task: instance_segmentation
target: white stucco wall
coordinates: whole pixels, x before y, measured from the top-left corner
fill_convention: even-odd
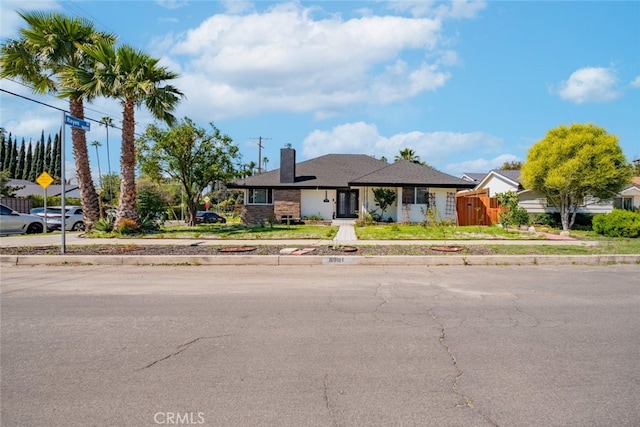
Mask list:
[[[325,190],[301,190],[301,213],[302,217],[310,217],[313,215],[319,216],[325,220],[332,220],[335,210],[336,190],[328,190],[326,191],[328,202],[324,202],[325,196]]]
[[[498,194],[510,191],[518,192],[518,187],[501,176],[496,175],[492,174],[486,181],[476,188],[476,190],[485,189],[489,189],[489,197],[494,197]]]
[[[360,210],[363,212],[375,213],[380,214],[380,208],[376,205],[375,197],[373,190],[380,187],[360,187],[356,189],[360,190]],[[387,207],[384,213],[384,220],[391,218],[393,222],[398,222],[397,215],[397,204],[400,197],[400,193],[401,189],[395,188],[390,188],[396,192],[396,201],[391,206]]]

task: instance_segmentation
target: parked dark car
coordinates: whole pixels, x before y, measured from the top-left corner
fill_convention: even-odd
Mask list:
[[[225,218],[214,212],[204,211],[198,211],[196,215],[196,223],[226,223],[226,218]]]

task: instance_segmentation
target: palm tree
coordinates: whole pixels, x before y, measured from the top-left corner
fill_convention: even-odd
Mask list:
[[[109,145],[109,127],[113,127],[113,120],[110,116],[106,116],[101,119],[100,124],[101,125],[105,126],[106,130],[106,147],[107,151],[108,173],[109,177],[111,174],[110,158]],[[111,180],[108,180],[108,199],[110,200],[112,199],[112,195]]]
[[[71,115],[78,118],[84,118],[84,100],[92,97],[70,81],[64,81],[60,76],[66,67],[90,69],[92,62],[77,46],[88,46],[100,42],[106,45],[115,43],[115,36],[105,32],[97,31],[92,22],[80,17],[68,17],[55,13],[33,12],[17,12],[27,22],[27,27],[20,30],[21,36],[16,40],[9,40],[1,46],[0,63],[0,78],[16,78],[31,86],[35,93],[51,93],[69,99],[69,107]],[[93,223],[99,219],[100,213],[98,196],[91,176],[85,131],[72,127],[72,144],[78,182],[86,227],[90,231]]]
[[[99,155],[98,147],[102,146],[102,144],[98,141],[96,140],[92,142],[91,145],[95,147],[97,159],[98,170],[99,176],[98,174],[100,188],[102,189],[102,184],[101,177],[102,177],[100,168]]]
[[[396,155],[394,159],[396,161],[402,160],[406,160],[415,163],[420,163],[419,156],[417,156],[414,150],[409,148],[405,148],[405,149],[400,150],[399,155]]]
[[[270,160],[266,157],[263,157],[262,161],[264,170],[266,173],[267,169],[267,165],[269,161]]]
[[[175,118],[171,113],[184,95],[176,87],[167,84],[162,86],[163,82],[177,78],[178,74],[171,72],[165,67],[158,66],[159,60],[127,45],[116,48],[110,43],[99,43],[95,45],[79,46],[82,51],[97,63],[96,68],[89,70],[77,67],[69,68],[66,77],[78,83],[83,90],[95,96],[106,96],[118,99],[122,102],[123,111],[121,158],[121,192],[116,217],[116,227],[123,219],[138,220],[136,201],[135,168],[135,108],[144,104],[156,118],[162,120],[171,125],[175,122]]]

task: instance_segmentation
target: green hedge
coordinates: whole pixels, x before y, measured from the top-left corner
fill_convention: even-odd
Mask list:
[[[601,214],[594,216],[592,224],[594,231],[607,237],[618,237],[637,238],[640,234],[640,213],[618,209],[614,209],[611,213],[605,214]]]

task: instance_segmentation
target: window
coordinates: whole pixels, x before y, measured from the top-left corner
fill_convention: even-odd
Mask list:
[[[430,193],[428,187],[403,187],[402,192],[402,203],[406,205],[407,204],[426,204],[428,208],[431,207],[435,207],[435,193]]]
[[[628,210],[633,210],[633,198],[629,197],[616,197],[614,200],[614,208]]]
[[[248,192],[248,204],[273,204],[273,193],[272,189],[250,189]]]

